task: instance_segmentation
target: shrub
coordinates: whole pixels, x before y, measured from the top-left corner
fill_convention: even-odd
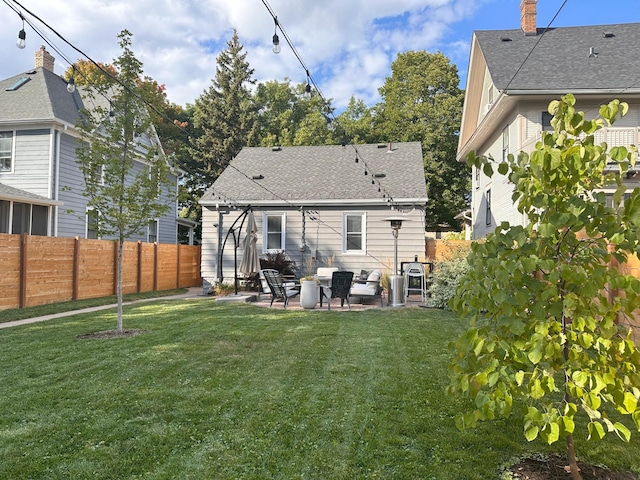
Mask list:
[[[454,298],[458,285],[463,277],[469,270],[469,265],[465,257],[458,257],[450,260],[438,262],[434,267],[432,282],[428,289],[430,296],[427,303],[432,307],[444,309],[449,309],[449,300]]]
[[[294,276],[296,275],[297,267],[296,263],[283,251],[271,253],[266,253],[264,257],[260,259],[261,267],[263,269],[276,269],[281,275]]]

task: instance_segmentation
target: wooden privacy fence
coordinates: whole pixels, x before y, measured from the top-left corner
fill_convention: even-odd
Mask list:
[[[117,291],[117,242],[104,240],[0,234],[0,310],[114,295]],[[197,286],[201,285],[200,266],[201,246],[134,242],[125,242],[123,265],[123,293],[131,293]]]

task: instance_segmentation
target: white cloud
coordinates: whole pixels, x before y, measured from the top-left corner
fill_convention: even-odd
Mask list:
[[[283,50],[279,56],[271,53],[271,38],[274,32],[274,22],[262,0],[84,0],[80,2],[57,0],[31,0],[26,7],[54,28],[64,37],[94,60],[109,63],[120,54],[116,36],[124,27],[133,33],[133,51],[144,64],[145,73],[166,86],[169,99],[178,104],[192,103],[210,84],[215,74],[217,56],[236,27],[257,81],[291,79],[294,84],[306,81],[306,74],[282,37]],[[471,28],[468,21],[486,5],[487,16],[504,15],[507,10],[509,20],[504,28],[513,28],[519,22],[517,1],[511,0],[508,9],[496,0],[326,0],[319,2],[292,0],[271,0],[270,5],[324,94],[334,99],[334,107],[343,108],[353,94],[371,105],[377,101],[377,90],[383,83],[397,54],[410,50],[442,51],[458,64],[461,71],[466,69]],[[27,25],[27,48],[19,50],[13,46],[23,22],[5,3],[0,8],[2,59],[0,66],[0,79],[17,74],[33,67],[33,54],[44,41]],[[56,58],[56,71],[61,74],[67,66],[62,55],[75,62],[81,56],[24,11],[25,16],[36,24],[63,54],[48,49]],[[457,25],[466,21],[466,30],[457,30]]]

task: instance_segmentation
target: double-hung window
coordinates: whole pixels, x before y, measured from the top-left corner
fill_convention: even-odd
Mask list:
[[[153,243],[157,242],[158,240],[158,220],[153,219],[149,221],[148,228],[148,242]]]
[[[366,253],[366,228],[366,213],[343,213],[343,243],[342,247],[343,253]]]
[[[0,132],[0,172],[10,172],[12,169],[13,147],[13,132]]]
[[[263,219],[263,252],[285,250],[285,214],[281,213],[275,214],[265,213]]]
[[[486,194],[486,206],[485,215],[486,225],[488,226],[492,224],[492,217],[491,196],[491,189],[487,189]]]
[[[87,210],[86,217],[86,239],[97,239],[101,238],[99,230],[99,215],[97,210],[91,208]]]

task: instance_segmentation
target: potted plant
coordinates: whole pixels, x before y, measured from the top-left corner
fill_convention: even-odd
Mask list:
[[[305,276],[300,279],[301,286],[300,297],[300,305],[305,309],[313,309],[316,307],[318,300],[318,288],[319,282],[315,277],[311,276]]]

